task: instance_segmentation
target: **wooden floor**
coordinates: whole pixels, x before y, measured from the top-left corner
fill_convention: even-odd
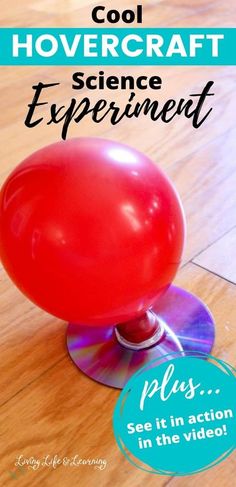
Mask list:
[[[0,486],[85,487],[91,486],[110,487],[159,487],[167,485],[171,487],[234,487],[236,474],[235,454],[217,467],[195,476],[176,478],[159,477],[144,473],[130,465],[120,453],[113,437],[111,419],[118,392],[92,382],[77,370],[68,357],[65,344],[66,324],[46,314],[27,301],[13,285],[1,267],[0,336],[0,412],[1,416],[0,437]],[[235,257],[236,237],[236,140],[235,117],[236,107],[235,84],[236,68],[218,67],[107,68],[105,73],[158,74],[163,78],[163,89],[158,99],[179,98],[203,87],[208,80],[215,81],[213,111],[207,122],[195,131],[187,119],[181,118],[168,125],[152,122],[146,118],[124,121],[113,129],[106,120],[103,124],[95,125],[88,119],[70,129],[69,136],[96,135],[123,141],[149,154],[169,175],[179,191],[187,215],[188,235],[183,264],[175,282],[202,298],[212,311],[216,322],[216,339],[214,354],[235,365],[236,345],[236,261]],[[56,93],[57,101],[67,103],[72,96],[71,77],[74,67],[7,67],[0,69],[0,128],[1,132],[0,171],[1,182],[16,164],[33,151],[59,138],[59,127],[42,125],[30,131],[22,124],[32,96],[31,86],[40,81],[61,82],[60,88]],[[236,18],[235,1],[199,0],[148,0],[144,2],[144,26],[182,27],[197,26],[235,26]],[[46,26],[80,27],[92,25],[90,14],[92,6],[98,2],[86,0],[24,0],[12,3],[6,0],[1,0],[0,26]],[[16,457],[22,454],[26,457],[41,458],[46,455],[72,456],[78,454],[83,458],[105,458],[108,464],[104,471],[96,470],[90,467],[29,470],[25,468],[20,469],[14,466]],[[129,0],[112,1],[100,2],[111,7],[129,7],[137,3]],[[96,68],[85,68],[85,73],[98,72]],[[55,101],[55,91],[48,98]],[[124,93],[116,96],[121,101]],[[101,97],[96,93],[91,98]]]

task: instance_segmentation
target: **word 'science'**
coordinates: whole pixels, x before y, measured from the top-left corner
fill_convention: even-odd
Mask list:
[[[61,84],[59,83],[51,83],[47,84],[40,82],[36,85],[32,87],[35,93],[32,101],[28,106],[28,112],[25,119],[25,125],[30,128],[36,127],[44,121],[47,125],[54,124],[62,124],[61,135],[62,139],[66,139],[68,130],[72,121],[78,124],[86,117],[90,116],[93,122],[98,123],[109,117],[112,125],[116,125],[125,118],[137,118],[142,114],[148,116],[154,121],[162,120],[164,123],[168,123],[178,116],[182,115],[191,120],[194,128],[199,128],[207,118],[212,110],[212,107],[204,111],[204,106],[208,97],[215,95],[209,91],[215,82],[209,81],[200,92],[189,95],[189,98],[169,99],[165,102],[146,98],[142,101],[137,101],[135,92],[133,91],[135,82],[137,88],[144,89],[160,89],[162,81],[160,77],[156,76],[149,78],[145,76],[141,76],[135,81],[131,76],[118,78],[116,77],[106,79],[103,72],[100,72],[99,76],[90,76],[87,81],[83,79],[85,73],[74,73],[72,89],[77,90],[83,89],[86,85],[86,89],[115,89],[119,87],[123,89],[131,89],[126,102],[125,106],[120,106],[114,101],[109,101],[107,96],[97,101],[93,102],[86,96],[78,101],[76,98],[71,98],[67,107],[64,105],[50,104],[47,100],[47,92]],[[47,108],[46,114],[44,109]]]

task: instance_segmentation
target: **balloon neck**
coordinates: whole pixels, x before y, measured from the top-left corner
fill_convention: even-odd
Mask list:
[[[163,337],[164,333],[164,326],[162,321],[153,311],[149,310],[145,314],[140,317],[134,319],[130,321],[120,324],[115,327],[115,331],[116,337],[119,343],[123,346],[130,349],[135,350],[140,350],[148,348],[155,345],[160,342]]]

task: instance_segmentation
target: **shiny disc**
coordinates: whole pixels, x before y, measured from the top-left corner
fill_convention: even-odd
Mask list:
[[[159,342],[147,349],[137,351],[126,348],[118,343],[115,335],[114,326],[99,326],[95,327],[70,323],[67,332],[67,345],[70,356],[78,368],[91,378],[108,386],[119,388],[123,388],[128,379],[141,367],[151,360],[169,353],[168,359],[172,358],[170,354],[181,351],[195,351],[210,353],[214,340],[214,324],[212,316],[207,308],[199,298],[182,289],[172,285],[163,297],[158,299],[158,303],[151,308],[164,323],[165,333]]]

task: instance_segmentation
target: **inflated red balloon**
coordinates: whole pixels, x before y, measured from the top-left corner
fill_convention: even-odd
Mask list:
[[[176,193],[166,176],[144,155],[128,146],[111,141],[93,138],[79,138],[53,144],[34,153],[19,165],[8,178],[1,191],[0,208],[0,253],[3,264],[13,281],[28,298],[53,315],[69,321],[97,325],[127,321],[146,311],[173,280],[180,262],[184,238],[184,221],[182,209]]]

